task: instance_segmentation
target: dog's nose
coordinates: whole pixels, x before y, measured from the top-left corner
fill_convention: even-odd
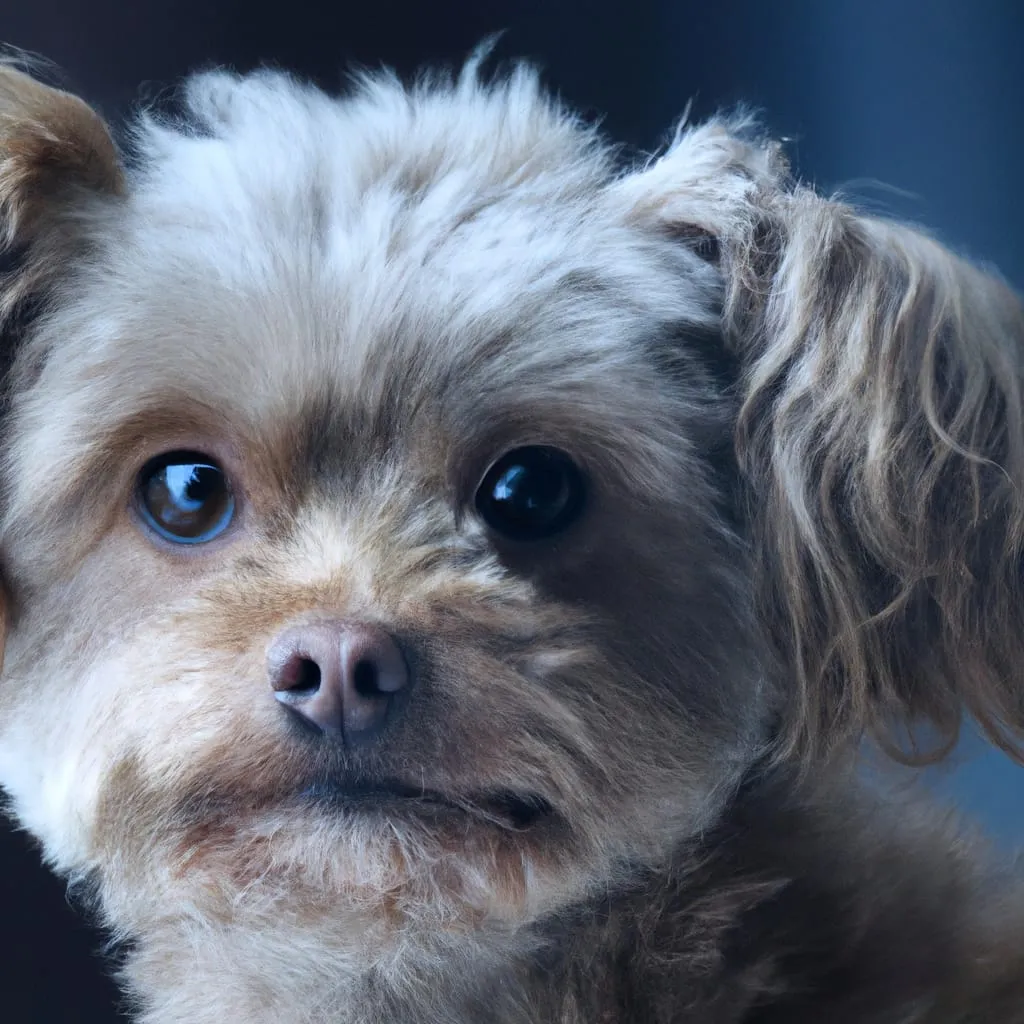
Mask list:
[[[278,701],[322,733],[343,740],[350,747],[368,744],[378,736],[410,689],[412,679],[406,660],[394,639],[380,627],[368,624],[332,622],[310,624],[285,630],[272,644],[268,654],[270,681]]]

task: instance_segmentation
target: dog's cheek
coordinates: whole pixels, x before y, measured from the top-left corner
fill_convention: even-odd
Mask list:
[[[757,652],[749,639],[753,634],[749,568],[741,540],[719,516],[711,492],[699,473],[678,473],[678,483],[657,497],[614,495],[593,538],[575,548],[570,537],[563,553],[542,562],[535,576],[542,593],[587,610],[602,625],[598,641],[603,659],[622,678],[637,681],[633,691],[625,695],[629,716],[656,738],[671,721],[677,732],[673,755],[687,758],[697,773],[709,772],[721,755],[723,742],[746,741],[761,710],[757,705]]]
[[[60,866],[75,871],[90,857],[96,810],[106,778],[126,759],[143,759],[164,788],[173,788],[182,772],[208,745],[210,732],[249,740],[253,730],[246,725],[260,709],[244,690],[263,670],[262,660],[247,663],[240,654],[212,649],[200,632],[180,628],[197,617],[197,582],[186,572],[171,572],[125,527],[104,538],[81,564],[66,567],[64,585],[39,587],[23,563],[17,612],[9,638],[5,668],[0,684],[0,782],[11,796],[16,816],[37,836]]]
[[[0,784],[12,801],[12,808],[20,823],[42,842],[51,861],[61,870],[77,870],[86,861],[91,842],[91,820],[108,764],[116,755],[116,747],[110,746],[116,735],[102,705],[92,695],[105,696],[109,686],[91,686],[87,667],[72,670],[53,659],[41,658],[28,678],[17,671],[7,674],[3,684],[5,691],[18,690],[23,699],[5,701],[4,722],[0,737]],[[51,692],[30,697],[38,674],[46,674],[49,684],[74,671],[60,697]]]
[[[240,741],[251,740],[253,730],[244,728],[245,719],[230,713],[241,694],[225,692],[231,681],[251,676],[233,658],[231,666],[217,662],[194,649],[185,653],[158,624],[131,628],[128,637],[94,644],[93,638],[70,634],[63,645],[32,647],[17,637],[3,683],[4,725],[0,734],[0,781],[13,799],[16,815],[45,844],[48,854],[67,870],[77,869],[91,857],[96,841],[94,830],[100,799],[110,774],[125,760],[141,759],[163,789],[172,790],[188,764],[203,753],[211,730],[227,735],[235,718]]]

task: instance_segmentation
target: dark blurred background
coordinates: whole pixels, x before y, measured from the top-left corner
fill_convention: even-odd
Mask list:
[[[505,29],[498,56],[526,56],[541,66],[550,85],[589,116],[602,116],[609,134],[647,150],[656,147],[690,99],[698,116],[741,101],[760,107],[773,132],[790,138],[800,173],[826,190],[842,187],[870,206],[921,223],[965,253],[996,264],[1018,288],[1024,287],[1024,4],[1011,0],[789,0],[774,3],[674,0],[516,0],[376,0],[372,3],[239,0],[0,0],[0,41],[48,56],[64,71],[64,81],[114,119],[196,66],[228,65],[243,69],[267,62],[301,71],[331,89],[341,85],[345,65],[391,65],[406,75],[427,62],[459,63],[485,35]],[[116,1020],[114,993],[95,954],[101,939],[80,923],[60,884],[43,872],[27,842],[0,824],[0,1019],[16,1024],[99,1024]],[[950,768],[925,775],[923,782],[957,804],[1003,844],[1024,841],[1024,773],[969,735]]]

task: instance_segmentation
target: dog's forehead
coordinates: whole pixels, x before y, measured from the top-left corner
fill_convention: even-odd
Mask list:
[[[462,360],[474,346],[485,345],[493,355],[499,336],[525,346],[539,316],[550,322],[570,313],[584,317],[588,307],[577,286],[569,309],[570,286],[602,276],[593,252],[603,228],[590,211],[592,195],[583,187],[570,203],[559,202],[550,188],[507,181],[454,152],[440,169],[422,151],[372,158],[375,174],[367,173],[365,147],[339,147],[330,139],[315,152],[254,167],[255,159],[242,144],[200,142],[180,174],[173,160],[162,170],[167,186],[141,189],[132,201],[113,257],[113,283],[126,315],[148,321],[124,333],[136,346],[153,332],[172,331],[185,345],[198,327],[196,366],[215,351],[219,362],[235,360],[243,377],[253,368],[273,368],[276,373],[308,373],[345,391],[348,384],[366,391],[368,374],[428,354],[435,368],[445,373],[444,360]],[[587,296],[592,307],[600,289]]]
[[[159,288],[163,302],[177,302],[187,290],[196,310],[224,334],[245,332],[253,345],[265,337],[299,357],[313,357],[327,349],[352,375],[372,349],[403,357],[428,338],[459,338],[459,349],[483,342],[493,354],[499,334],[527,344],[532,319],[543,318],[557,329],[560,317],[607,318],[606,330],[591,332],[596,345],[615,335],[612,309],[645,304],[669,317],[691,296],[669,272],[664,241],[645,238],[606,201],[607,186],[616,173],[606,145],[549,101],[530,77],[490,90],[472,87],[410,91],[380,79],[348,99],[334,100],[280,77],[233,80],[212,75],[194,86],[193,105],[207,120],[208,132],[196,136],[151,126],[124,227],[128,237],[111,248],[113,258],[123,254],[120,281],[127,292],[143,293],[133,306],[159,318],[151,300]],[[258,357],[272,361],[277,353],[265,349]],[[239,353],[245,344],[223,345]]]
[[[373,391],[369,373],[398,370],[406,383],[483,367],[493,385],[503,373],[551,360],[559,367],[570,349],[581,366],[622,342],[629,321],[644,331],[643,319],[670,319],[681,310],[699,319],[707,305],[670,272],[664,241],[645,238],[612,212],[604,194],[613,172],[609,154],[593,135],[544,99],[530,79],[492,91],[465,88],[408,92],[385,80],[346,100],[334,101],[280,77],[239,81],[211,76],[192,101],[208,121],[209,132],[197,136],[151,126],[136,186],[108,255],[106,295],[123,295],[116,308],[133,323],[119,331],[137,352],[159,335],[184,357],[177,362],[213,381],[233,362],[232,389],[248,378],[257,391],[269,375],[300,377],[291,386],[330,381],[337,390]],[[409,360],[418,360],[430,372],[409,375]]]

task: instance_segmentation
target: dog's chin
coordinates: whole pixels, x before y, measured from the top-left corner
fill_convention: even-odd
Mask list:
[[[558,816],[551,802],[540,794],[507,790],[483,791],[466,795],[448,793],[396,779],[340,778],[326,777],[313,780],[299,791],[298,800],[302,804],[328,816],[346,815],[405,821],[415,819],[428,823],[432,820],[463,818],[467,824],[476,823],[516,832],[526,832],[553,823]]]
[[[482,921],[522,922],[538,902],[547,905],[546,886],[562,891],[563,861],[572,847],[572,830],[566,817],[541,794],[494,789],[432,788],[381,774],[357,774],[350,771],[313,774],[273,788],[245,792],[220,790],[190,804],[169,852],[171,878],[178,899],[183,891],[211,914],[239,914],[242,903],[258,914],[260,907],[285,900],[291,912],[350,922],[398,924],[460,921],[467,928],[478,928]]]

